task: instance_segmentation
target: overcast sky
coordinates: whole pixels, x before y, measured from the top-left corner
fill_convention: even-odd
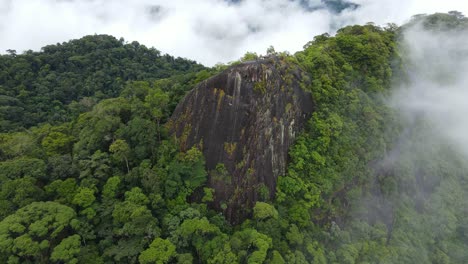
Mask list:
[[[455,10],[468,14],[468,0],[353,0],[361,7],[355,10],[346,10],[339,14],[334,14],[324,8],[313,11],[304,9],[299,0],[244,0],[237,4],[230,4],[223,0],[114,0],[0,0],[0,52],[4,53],[8,49],[14,49],[20,52],[30,49],[39,50],[42,46],[81,37],[90,34],[111,34],[118,38],[123,37],[130,42],[135,40],[143,44],[173,55],[193,59],[209,66],[219,62],[225,63],[240,58],[247,50],[264,54],[268,46],[273,45],[277,51],[298,51],[316,35],[326,32],[332,33],[338,27],[348,24],[362,24],[371,21],[381,25],[391,22],[400,24],[406,21],[414,14],[424,13],[445,12]],[[311,7],[320,6],[320,0],[305,0]]]

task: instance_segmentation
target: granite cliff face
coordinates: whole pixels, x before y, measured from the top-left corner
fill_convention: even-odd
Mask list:
[[[272,199],[275,193],[277,178],[285,173],[289,147],[314,109],[311,94],[301,89],[302,72],[295,66],[278,58],[271,58],[261,61],[253,61],[234,66],[198,85],[187,95],[177,107],[169,123],[170,129],[179,140],[182,150],[197,145],[202,151],[206,159],[206,166],[209,173],[209,186],[215,190],[215,200],[211,205],[216,209],[223,211],[228,220],[234,223],[238,223],[249,214],[256,201]]]

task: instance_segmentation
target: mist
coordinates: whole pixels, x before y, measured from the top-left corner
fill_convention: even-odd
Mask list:
[[[468,201],[468,162],[468,125],[466,121],[468,114],[468,32],[466,26],[448,30],[439,25],[423,25],[424,21],[404,26],[400,36],[398,48],[402,61],[401,73],[396,73],[391,96],[386,105],[395,112],[395,122],[389,120],[389,126],[399,126],[400,134],[395,136],[394,144],[389,147],[386,157],[373,168],[375,172],[374,186],[370,192],[358,201],[354,201],[356,209],[353,214],[353,226],[362,221],[371,224],[371,228],[358,231],[358,236],[366,236],[365,232],[373,233],[383,230],[386,234],[385,245],[391,249],[387,260],[391,263],[414,263],[414,259],[421,263],[464,263],[468,256],[464,247],[468,238]]]
[[[327,32],[333,34],[336,30],[345,25],[373,22],[381,26],[391,22],[401,24],[415,14],[422,13],[445,12],[452,10],[457,10],[468,13],[468,3],[456,0],[438,1],[408,0],[359,0],[349,1],[359,5],[359,8],[349,8],[336,13],[328,9],[318,0],[301,1],[273,0],[245,0],[241,1],[207,0],[192,1],[174,0],[170,1],[156,0],[117,1],[97,0],[79,1],[73,0],[0,0],[0,52],[4,53],[8,48],[20,52],[31,49],[37,50],[46,45],[62,42],[90,34],[109,34],[118,38],[123,37],[130,42],[134,40],[172,55],[189,58],[210,66],[219,62],[224,63],[240,58],[247,51],[262,53],[272,44],[277,51],[288,51],[292,53],[299,50],[316,35]]]
[[[435,31],[424,29],[421,24],[417,24],[405,30],[401,48],[405,55],[407,68],[408,82],[397,89],[392,100],[391,105],[401,111],[402,115],[409,121],[422,118],[431,124],[437,139],[433,138],[427,141],[439,140],[451,145],[458,151],[468,157],[468,123],[466,119],[468,115],[468,30]]]

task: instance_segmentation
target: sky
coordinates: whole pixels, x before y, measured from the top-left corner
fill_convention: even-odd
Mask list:
[[[7,49],[15,49],[18,53],[31,49],[37,51],[43,46],[73,39],[92,34],[109,34],[118,38],[123,37],[127,42],[137,41],[149,47],[154,47],[164,53],[191,59],[208,66],[231,61],[238,59],[248,51],[263,54],[271,44],[278,51],[296,52],[315,36],[326,32],[332,34],[336,29],[345,25],[373,22],[380,26],[390,22],[402,24],[415,14],[441,12],[456,10],[468,15],[468,0],[353,0],[360,8],[335,13],[325,9],[319,0],[243,0],[235,4],[225,0],[96,0],[0,0],[0,53],[5,53]],[[312,8],[304,8],[304,3]]]

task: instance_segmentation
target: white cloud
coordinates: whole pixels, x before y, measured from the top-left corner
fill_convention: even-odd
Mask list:
[[[296,2],[288,0],[245,0],[237,4],[229,4],[222,0],[136,0],[130,1],[114,0],[0,0],[0,52],[10,49],[21,51],[29,49],[38,50],[42,46],[81,37],[88,34],[110,34],[131,41],[135,40],[169,54],[194,59],[208,65],[212,65],[218,62],[227,62],[238,58],[248,51],[264,53],[268,46],[273,45],[278,50],[297,51],[317,34],[334,31],[332,25],[342,25],[375,21],[378,25],[390,22],[402,23],[414,14],[421,13],[444,12],[455,9],[468,14],[468,3],[454,0],[438,1],[406,0],[357,0],[353,2],[361,4],[361,8],[353,11],[346,11],[339,15],[333,14],[325,10],[307,12]],[[317,6],[321,3],[317,0],[308,0],[310,6]]]
[[[405,31],[402,47],[405,52],[405,58],[407,62],[407,72],[410,78],[409,82],[404,84],[395,94],[391,104],[402,111],[408,121],[422,117],[431,123],[435,134],[441,137],[440,139],[432,138],[426,141],[431,142],[439,140],[450,143],[462,153],[468,156],[468,124],[466,120],[468,113],[468,106],[467,102],[468,96],[468,30],[461,31],[435,32],[423,30],[421,26],[415,26]]]

